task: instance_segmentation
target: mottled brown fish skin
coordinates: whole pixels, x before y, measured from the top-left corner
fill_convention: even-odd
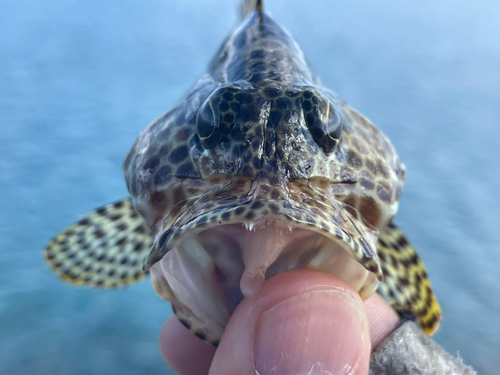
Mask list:
[[[296,41],[263,10],[262,1],[245,1],[245,12],[249,13],[226,40],[212,61],[207,71],[178,105],[147,127],[138,138],[122,166],[132,201],[125,199],[94,210],[52,239],[45,249],[47,263],[64,280],[79,285],[112,288],[131,284],[139,280],[170,250],[195,234],[224,225],[252,226],[259,222],[269,222],[319,233],[347,251],[370,272],[371,280],[358,290],[362,298],[370,297],[380,279],[378,290],[396,310],[414,313],[422,330],[431,335],[437,328],[441,314],[424,266],[406,236],[392,221],[397,211],[405,176],[405,169],[391,143],[372,123],[341,100],[335,93],[324,87],[313,73]],[[152,277],[153,286],[162,298],[170,300],[177,317],[202,339],[216,345],[221,334],[209,329],[203,320],[178,298],[164,278]]]
[[[201,78],[180,104],[146,128],[139,137],[123,165],[129,190],[137,210],[144,217],[158,240],[146,264],[146,269],[161,258],[177,239],[192,229],[270,216],[292,222],[296,226],[327,233],[333,238],[341,238],[348,244],[358,260],[381,279],[382,273],[375,249],[377,230],[388,224],[396,213],[404,179],[404,167],[389,140],[369,121],[342,101],[336,94],[322,86],[309,67],[302,51],[294,39],[267,14],[255,11],[244,20],[224,43],[210,65],[208,73]]]

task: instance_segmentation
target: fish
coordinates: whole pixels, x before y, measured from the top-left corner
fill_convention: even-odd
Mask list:
[[[97,208],[53,238],[44,250],[47,263],[62,280],[78,285],[110,289],[131,285],[150,275],[153,288],[160,297],[172,304],[173,311],[183,324],[204,341],[216,346],[232,313],[240,301],[257,293],[266,279],[292,269],[312,269],[332,273],[347,281],[364,300],[378,291],[398,312],[414,317],[423,331],[430,335],[438,329],[441,313],[424,265],[406,235],[393,221],[397,212],[406,174],[405,167],[389,139],[369,120],[347,104],[334,92],[324,86],[311,68],[301,48],[291,34],[265,10],[261,0],[246,1],[242,5],[242,19],[222,44],[208,68],[179,103],[144,129],[128,154],[122,167],[130,197]]]

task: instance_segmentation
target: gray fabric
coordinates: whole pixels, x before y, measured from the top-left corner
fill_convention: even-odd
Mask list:
[[[440,346],[426,335],[412,322],[405,322],[390,335],[386,339],[371,357],[369,375],[411,375],[458,374],[473,375],[477,373],[470,367],[464,364],[460,357],[454,357],[449,354]]]

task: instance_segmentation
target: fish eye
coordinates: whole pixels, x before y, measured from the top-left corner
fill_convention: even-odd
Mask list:
[[[339,142],[342,131],[342,121],[339,113],[335,106],[326,98],[311,90],[307,90],[302,93],[302,108],[305,120],[315,142],[327,153],[334,151],[336,146]]]
[[[202,144],[205,149],[212,149],[222,142],[229,140],[230,134],[233,128],[238,112],[240,104],[237,102],[235,93],[239,91],[232,87],[222,87],[217,90],[204,102],[199,111],[196,119],[198,135]]]
[[[203,104],[198,113],[196,122],[198,135],[202,144],[205,149],[210,149],[215,147],[219,143],[220,135],[219,127],[220,123],[220,114],[217,107],[214,105],[212,97],[209,97]]]

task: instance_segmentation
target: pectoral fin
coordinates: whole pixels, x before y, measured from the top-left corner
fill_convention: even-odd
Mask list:
[[[425,333],[431,335],[437,330],[441,316],[439,305],[434,294],[424,265],[403,231],[391,222],[380,234],[377,246],[377,250],[381,263],[384,276],[384,280],[379,286],[378,292],[398,311],[411,312],[416,318],[419,325]]]
[[[146,274],[142,269],[143,263],[149,252],[153,242],[153,238],[143,219],[137,213],[134,209],[130,199],[125,199],[87,213],[80,221],[67,228],[53,238],[44,251],[46,259],[49,265],[58,275],[63,280],[79,285],[109,288],[128,285],[141,280]]]

